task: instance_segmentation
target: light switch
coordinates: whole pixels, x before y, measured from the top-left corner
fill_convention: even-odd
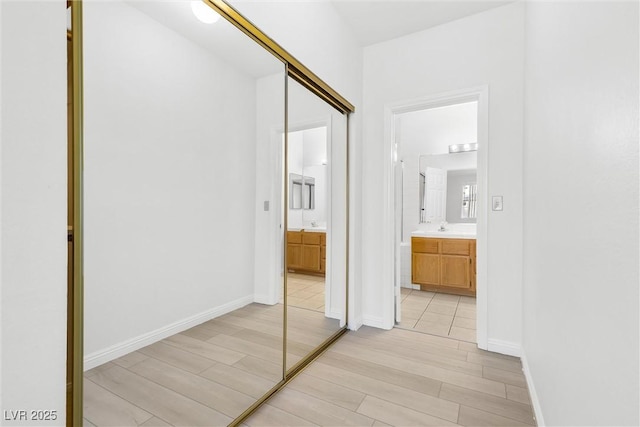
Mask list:
[[[264,201],[264,211],[269,211],[269,201],[267,200],[268,201]]]
[[[503,196],[493,196],[492,199],[492,210],[495,211],[502,211],[503,209]]]

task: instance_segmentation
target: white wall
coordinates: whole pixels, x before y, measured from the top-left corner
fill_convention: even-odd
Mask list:
[[[638,147],[639,87],[638,2],[532,2],[527,5],[526,35],[527,43],[524,172],[524,348],[539,422],[549,425],[639,425],[638,343],[639,307],[638,271],[639,245]]]
[[[398,115],[397,134],[400,146],[401,157],[416,155],[449,153],[449,145],[477,142],[478,102],[474,101],[465,103],[405,113]]]
[[[66,23],[65,1],[24,2],[2,1],[0,5],[1,72],[0,137],[2,145],[1,184],[1,240],[2,290],[0,327],[2,355],[1,410],[46,409],[58,411],[58,421],[49,424],[64,425],[65,415],[67,247],[66,236],[66,165],[67,140],[66,117]],[[17,423],[2,421],[6,425],[43,425],[39,422]]]
[[[380,230],[383,225],[384,197],[381,170],[386,159],[384,148],[384,105],[440,93],[489,85],[489,120],[488,193],[504,196],[504,212],[490,212],[488,219],[488,337],[490,343],[505,343],[516,351],[521,341],[521,321],[522,240],[520,231],[522,226],[521,194],[523,73],[524,23],[524,4],[515,3],[397,39],[367,47],[364,51],[363,125],[364,129],[363,174],[363,204],[362,227],[366,230]],[[367,323],[391,327],[391,316],[384,316],[385,304],[389,304],[391,283],[382,283],[382,233],[367,233],[363,238],[363,255],[362,282],[366,287],[363,293],[363,313]]]
[[[88,2],[84,9],[85,85],[85,349],[88,366],[116,355],[113,348],[197,316],[210,317],[253,301],[253,259],[255,211],[255,145],[256,95],[255,80],[214,57],[202,48],[129,6],[118,2]]]
[[[280,300],[281,276],[284,270],[282,255],[282,247],[284,243],[282,230],[283,206],[283,190],[286,182],[283,176],[283,142],[285,103],[285,75],[283,66],[282,72],[256,80],[256,115],[255,180],[256,201],[255,206],[254,292],[254,298],[257,303],[274,304]],[[265,200],[269,204],[268,211],[264,207]]]

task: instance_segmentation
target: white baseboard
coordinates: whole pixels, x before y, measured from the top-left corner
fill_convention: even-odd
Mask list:
[[[384,320],[382,317],[372,316],[368,316],[364,315],[362,319],[363,326],[364,325],[374,327],[382,329],[391,329],[387,327],[386,328]]]
[[[507,341],[500,340],[494,339],[489,339],[488,342],[487,350],[493,352],[499,353],[511,356],[520,357],[521,353],[521,347],[519,344]]]
[[[269,295],[259,294],[254,294],[254,298],[253,302],[261,304],[270,305],[274,305],[278,303],[279,302],[277,297],[275,298]]]
[[[250,295],[210,309],[155,330],[138,336],[125,341],[87,355],[84,358],[84,371],[88,370],[161,340],[165,338],[183,331],[209,320],[243,307],[254,301],[254,296]]]
[[[400,285],[402,286],[400,287],[414,290],[421,290],[420,285],[412,284],[408,284],[404,283]]]
[[[361,317],[359,317],[351,320],[348,325],[348,329],[353,331],[357,331],[362,325],[363,327],[363,321]]]
[[[528,361],[525,353],[523,349],[521,352],[521,360],[524,374],[527,384],[537,426],[542,427],[546,425],[543,418],[542,411],[540,403],[536,389],[531,374]]]

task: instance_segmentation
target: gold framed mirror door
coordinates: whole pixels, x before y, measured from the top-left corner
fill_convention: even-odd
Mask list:
[[[346,330],[347,307],[348,197],[348,115],[354,107],[225,2],[206,0],[206,4],[225,18],[216,31],[237,31],[214,40],[238,41],[245,59],[230,64],[223,51],[207,45],[214,37],[190,26],[176,39],[183,22],[170,20],[183,12],[155,9],[151,2],[83,2],[72,1],[72,125],[73,185],[69,192],[73,208],[72,302],[68,367],[72,375],[68,426],[83,423],[83,394],[107,391],[144,411],[138,417],[171,417],[140,396],[156,391],[168,401],[182,401],[184,396],[204,408],[200,416],[170,422],[239,424]],[[288,301],[288,189],[285,184],[289,166],[290,115],[297,124],[321,117],[328,125],[325,135],[330,179],[330,193],[316,191],[314,209],[321,207],[323,193],[333,205],[324,239],[312,252],[323,257],[323,269],[330,277],[325,310],[313,311],[330,327],[312,322]],[[182,376],[209,389],[209,394],[188,387]],[[241,255],[251,250],[252,268],[243,268]],[[316,108],[306,111],[301,105],[316,103]],[[313,341],[295,342],[301,336],[313,337]],[[300,97],[289,96],[290,86]],[[88,402],[101,400],[95,394]],[[179,361],[185,354],[193,359]]]

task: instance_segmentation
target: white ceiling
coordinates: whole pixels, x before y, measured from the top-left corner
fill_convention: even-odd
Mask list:
[[[152,1],[124,0],[127,4],[137,9],[163,25],[173,30],[182,36],[199,45],[233,67],[248,75],[256,78],[280,72],[284,73],[284,64],[277,59],[235,27],[224,19],[220,19],[214,24],[204,24],[197,20],[191,9],[189,1],[182,0]]]
[[[515,0],[330,0],[338,14],[362,46],[368,45],[388,40],[419,31],[509,3]],[[283,64],[264,50],[225,20],[221,19],[213,25],[203,24],[196,20],[191,10],[189,1],[180,0],[147,1],[125,0],[126,3],[199,45],[233,66],[254,77],[260,77],[284,71]],[[242,2],[267,2],[275,0],[236,0]],[[326,0],[306,0],[310,1],[328,1]]]
[[[515,0],[496,0],[492,1],[476,0],[469,1],[457,0],[379,0],[375,1],[367,0],[332,0],[333,5],[347,26],[351,28],[356,39],[364,46],[370,45],[399,37],[439,25],[513,2]]]

